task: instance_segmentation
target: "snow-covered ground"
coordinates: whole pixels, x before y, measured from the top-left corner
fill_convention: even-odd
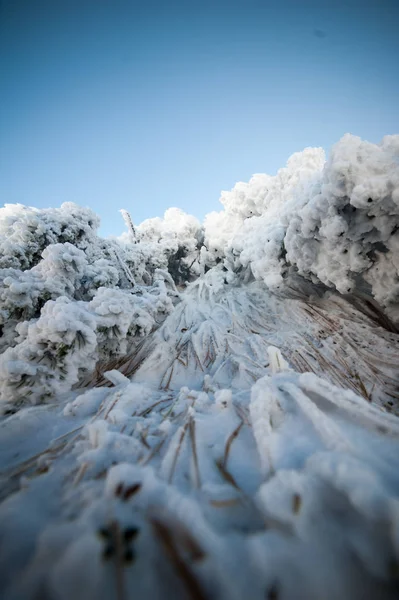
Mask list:
[[[167,598],[276,599],[397,598],[399,593],[399,237],[399,136],[388,136],[379,147],[347,135],[333,150],[326,164],[321,149],[309,149],[295,155],[275,177],[260,175],[221,196],[225,211],[209,214],[203,226],[177,209],[135,227],[125,212],[129,232],[118,239],[102,240],[96,236],[96,216],[74,205],[46,211],[8,205],[0,216],[1,248],[0,313],[2,320],[0,387],[3,414],[0,424],[0,589],[5,600]]]

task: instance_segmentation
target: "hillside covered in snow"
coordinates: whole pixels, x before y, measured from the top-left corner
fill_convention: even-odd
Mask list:
[[[92,211],[69,202],[54,210],[7,204],[0,211],[0,588],[1,598],[55,600],[151,598],[228,599],[353,599],[398,598],[399,582],[399,136],[386,136],[378,146],[347,134],[331,150],[327,161],[321,148],[309,148],[293,155],[275,176],[258,174],[221,195],[222,211],[209,214],[203,223],[175,208],[136,226],[133,211],[121,211],[127,231],[118,237],[104,239],[98,236],[99,219]]]

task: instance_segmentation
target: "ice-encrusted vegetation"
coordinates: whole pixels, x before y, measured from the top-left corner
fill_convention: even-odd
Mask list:
[[[309,148],[292,156],[276,176],[260,174],[222,194],[223,211],[208,215],[203,224],[176,208],[136,226],[127,210],[121,212],[128,231],[118,238],[102,239],[97,235],[98,219],[90,210],[68,203],[57,209],[42,210],[9,204],[0,210],[0,564],[0,590],[6,599],[175,598],[277,599],[396,598],[399,592],[399,263],[399,136],[386,136],[378,146],[346,134],[333,148],[326,162],[323,150]]]

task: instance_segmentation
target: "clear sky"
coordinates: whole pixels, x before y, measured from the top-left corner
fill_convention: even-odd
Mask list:
[[[2,203],[22,203],[38,207],[57,206],[68,200],[94,209],[102,218],[101,234],[118,234],[125,228],[117,209],[126,208],[136,223],[152,216],[161,216],[167,207],[178,206],[202,219],[207,212],[220,209],[219,193],[257,172],[275,173],[293,152],[308,146],[322,146],[327,149],[347,131],[377,143],[384,134],[399,133],[399,0],[275,0],[195,0],[175,1],[129,0],[1,0],[0,5],[0,191]]]

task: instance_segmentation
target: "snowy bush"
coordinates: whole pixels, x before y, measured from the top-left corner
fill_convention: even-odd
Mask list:
[[[98,352],[101,359],[124,356],[130,349],[135,339],[148,335],[160,320],[173,310],[173,304],[164,282],[161,277],[150,289],[142,288],[135,293],[125,290],[105,288],[100,288],[93,299],[88,305],[88,310],[95,315],[96,320]]]
[[[383,139],[380,145],[375,145],[347,134],[334,146],[316,187],[309,190],[306,203],[297,214],[290,217],[286,215],[287,232],[285,242],[288,260],[297,266],[299,273],[304,275],[313,274],[327,286],[335,286],[340,293],[351,293],[362,280],[369,284],[371,294],[384,306],[388,307],[398,301],[397,280],[399,274],[397,258],[399,219],[399,136],[389,136]],[[384,274],[391,282],[389,290],[384,282]]]
[[[41,261],[29,270],[22,271],[12,268],[0,269],[0,324],[5,335],[0,347],[4,347],[4,343],[10,345],[16,322],[40,316],[40,310],[48,300],[64,296],[73,299],[87,299],[92,297],[97,287],[106,284],[114,286],[119,282],[118,271],[107,260],[101,259],[89,266],[85,253],[70,243],[63,244],[53,244],[44,249]]]
[[[18,406],[24,403],[34,403],[43,402],[60,392],[68,391],[84,374],[93,370],[97,361],[124,356],[133,346],[136,340],[148,335],[152,330],[174,307],[168,290],[162,277],[158,275],[154,285],[147,289],[137,289],[135,293],[115,288],[100,288],[90,302],[74,301],[64,296],[45,302],[39,318],[21,322],[16,325],[16,337],[13,341],[13,346],[6,349],[0,356],[0,397],[6,409],[11,402]]]
[[[4,236],[1,241],[2,256],[0,272],[0,323],[1,399],[6,405],[13,400],[17,406],[25,402],[41,402],[60,391],[65,391],[75,384],[83,373],[94,369],[96,361],[122,356],[134,347],[135,339],[149,334],[172,309],[178,295],[167,269],[173,246],[177,252],[179,248],[176,235],[170,235],[169,252],[155,247],[159,241],[124,244],[115,239],[103,240],[94,233],[100,221],[92,212],[69,203],[58,209],[41,210],[9,205],[0,211],[0,228]],[[182,219],[179,228],[188,247],[191,233],[198,226],[188,218]],[[79,322],[90,328],[91,335],[83,335]],[[167,270],[163,273],[156,269],[159,264]],[[154,264],[149,268],[150,258]]]
[[[68,391],[83,373],[93,369],[96,361],[96,319],[78,302],[74,302],[64,296],[54,301],[48,301],[43,308],[39,318],[18,324],[16,328],[19,335],[15,347],[7,349],[0,357],[0,395],[3,403],[18,405],[28,402],[36,403],[44,401],[58,393]]]
[[[99,225],[99,218],[90,209],[81,207],[69,202],[63,204],[59,209],[38,209],[21,205],[14,205],[6,204],[0,211],[0,267],[12,267],[24,270],[32,267],[40,261],[44,249],[51,244],[68,242],[83,250],[90,250],[96,240],[96,231]]]
[[[283,225],[281,221],[284,214],[290,215],[299,208],[305,200],[305,190],[312,186],[322,170],[325,159],[323,150],[319,148],[308,148],[301,152],[295,153],[288,161],[286,167],[279,170],[275,177],[256,173],[248,183],[239,182],[230,192],[223,192],[220,199],[225,208],[221,213],[209,213],[205,220],[205,247],[204,258],[208,265],[212,266],[227,256],[229,265],[236,269],[251,267],[254,277],[270,281],[279,279],[276,264],[284,268],[280,255],[284,252],[281,239]],[[268,270],[269,261],[273,262],[273,276],[269,277]]]
[[[201,254],[203,262],[209,267],[223,260],[226,267],[248,278],[248,268],[253,277],[264,281],[271,290],[280,289],[288,272],[294,271],[313,282],[320,282],[344,294],[367,293],[374,297],[386,310],[392,319],[398,320],[399,280],[399,136],[386,136],[378,146],[347,133],[333,148],[326,163],[322,149],[306,149],[301,153],[294,154],[276,176],[256,175],[246,184],[240,182],[229,192],[223,192],[221,199],[225,211],[209,214],[205,220],[205,246]]]
[[[145,220],[132,232],[129,222],[131,222],[129,213],[124,211],[124,218],[129,227],[129,232],[122,235],[118,240],[125,249],[127,265],[139,263],[136,256],[140,255],[142,264],[151,275],[157,269],[163,269],[169,272],[176,284],[181,285],[196,278],[200,272],[199,259],[203,238],[202,226],[196,218],[183,212],[177,208],[171,208],[166,211],[163,220],[159,217]]]

